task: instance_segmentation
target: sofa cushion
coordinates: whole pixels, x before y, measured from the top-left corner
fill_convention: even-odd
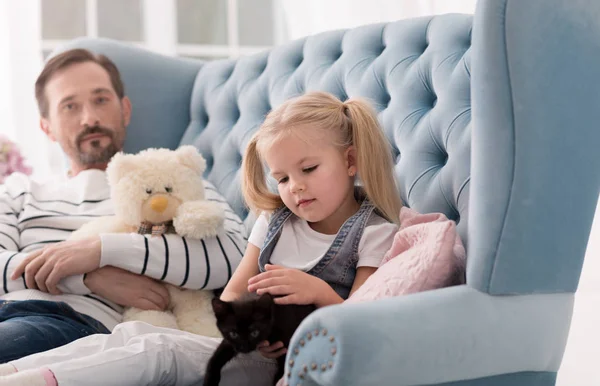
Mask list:
[[[407,294],[440,288],[452,285],[463,284],[465,280],[465,268],[466,264],[464,247],[456,231],[455,223],[442,214],[434,213],[422,215],[408,208],[402,208],[400,215],[401,226],[395,236],[393,244],[386,254],[378,270],[366,280],[364,284],[348,298],[347,302],[357,302]]]

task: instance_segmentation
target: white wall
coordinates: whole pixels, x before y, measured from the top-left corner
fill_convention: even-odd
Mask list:
[[[48,161],[50,145],[39,127],[39,121],[37,107],[34,94],[34,83],[42,67],[41,46],[40,0],[24,0],[16,1],[0,0],[0,133],[4,134],[17,141],[22,152],[30,165],[35,166],[34,173],[43,174],[48,172]]]
[[[570,333],[563,362],[558,376],[557,386],[600,386],[600,372],[598,367],[600,359],[600,201],[596,209],[595,218],[591,233],[578,290],[575,297],[575,306]]]

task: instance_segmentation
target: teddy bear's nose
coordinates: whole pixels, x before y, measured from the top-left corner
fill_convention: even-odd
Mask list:
[[[162,213],[166,209],[168,205],[168,199],[162,196],[157,196],[153,198],[152,197],[150,204],[151,209],[157,212]]]

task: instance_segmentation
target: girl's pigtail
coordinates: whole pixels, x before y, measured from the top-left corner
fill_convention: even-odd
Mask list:
[[[242,164],[242,192],[247,206],[258,214],[262,211],[272,211],[283,205],[281,198],[277,195],[270,192],[267,186],[266,181],[263,164],[260,158],[257,146],[257,138],[255,135],[251,140],[246,149]]]
[[[389,221],[399,224],[399,211],[402,205],[396,185],[393,173],[393,162],[391,149],[388,141],[379,125],[375,112],[368,103],[361,100],[351,99],[343,104],[345,112],[349,119],[352,140],[357,156],[356,160],[360,178],[367,196]]]

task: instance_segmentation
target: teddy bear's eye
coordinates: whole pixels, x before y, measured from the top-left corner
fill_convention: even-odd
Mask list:
[[[165,190],[167,193],[171,193],[173,191],[172,187],[168,186],[167,187],[166,185]]]
[[[146,193],[148,194],[152,194],[152,189],[148,188],[146,188]]]

